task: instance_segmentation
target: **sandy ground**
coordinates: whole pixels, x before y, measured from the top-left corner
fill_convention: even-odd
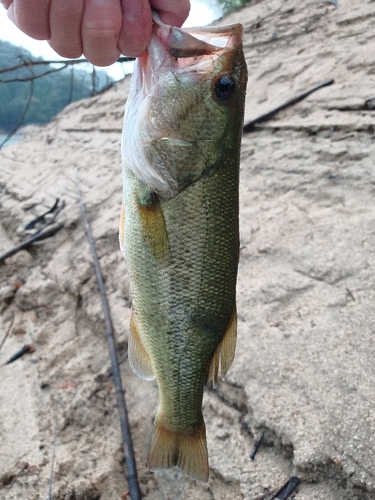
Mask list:
[[[235,362],[227,378],[215,391],[206,391],[204,406],[210,458],[210,482],[202,485],[174,470],[152,474],[144,465],[158,396],[155,384],[138,379],[129,369],[126,354],[131,301],[125,265],[118,247],[118,222],[121,199],[120,138],[128,79],[102,95],[71,105],[48,126],[33,131],[28,139],[0,151],[0,253],[22,240],[24,226],[60,198],[68,204],[60,216],[66,226],[58,234],[8,259],[0,268],[0,341],[10,332],[0,352],[0,499],[47,499],[53,443],[55,439],[55,470],[52,492],[53,500],[112,500],[126,498],[127,489],[116,406],[104,331],[103,317],[87,241],[80,219],[74,182],[78,173],[103,272],[117,338],[142,492],[146,499],[253,500],[283,485],[292,475],[302,479],[295,500],[375,500],[375,368],[374,188],[375,172],[374,112],[366,102],[375,97],[375,2],[340,0],[338,8],[328,1],[262,0],[251,3],[222,22],[243,22],[245,29],[244,41],[249,73],[246,119],[253,118],[320,81],[333,77],[336,82],[244,136],[241,169],[241,255],[238,286],[239,335]],[[36,351],[5,367],[4,362],[24,344],[34,342]],[[255,442],[263,431],[266,437],[254,461],[249,458]]]

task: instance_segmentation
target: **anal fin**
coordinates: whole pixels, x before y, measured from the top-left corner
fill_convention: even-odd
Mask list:
[[[167,425],[159,411],[156,417],[153,434],[150,447],[148,461],[148,466],[152,470],[177,466],[190,476],[201,481],[207,481],[209,474],[208,457],[205,426],[203,416],[197,427],[186,432],[178,432],[171,429]]]
[[[155,378],[150,357],[147,352],[142,342],[140,335],[138,326],[136,322],[135,316],[133,311],[132,311],[130,323],[129,339],[128,348],[128,352],[129,362],[131,367],[135,374],[141,378],[148,380],[152,380]]]
[[[221,342],[217,348],[211,361],[207,378],[207,383],[212,381],[215,386],[217,383],[219,371],[222,379],[224,379],[231,366],[234,359],[237,335],[237,317],[236,308],[235,306],[225,333]]]

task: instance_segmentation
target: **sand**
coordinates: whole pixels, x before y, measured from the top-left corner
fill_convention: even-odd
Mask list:
[[[0,151],[0,254],[26,237],[22,227],[52,206],[57,196],[67,203],[59,218],[65,222],[63,231],[10,258],[0,268],[0,341],[10,332],[0,352],[0,499],[47,499],[53,446],[55,440],[55,462],[52,495],[53,500],[122,499],[127,493],[119,425],[104,329],[103,315],[89,251],[78,208],[75,181],[78,174],[99,256],[116,333],[142,493],[146,499],[252,500],[282,486],[292,475],[301,479],[295,500],[375,500],[375,368],[374,188],[375,170],[374,111],[365,103],[375,96],[375,2],[340,0],[338,9],[331,1],[261,0],[252,2],[219,23],[242,22],[245,29],[244,42],[249,71],[246,119],[254,118],[318,82],[334,77],[335,84],[319,91],[243,137],[240,196],[241,252],[238,286],[239,335],[235,361],[225,382],[205,394],[204,405],[210,460],[210,483],[198,483],[177,470],[150,473],[146,466],[147,449],[158,399],[156,384],[138,379],[130,370],[126,356],[131,301],[126,268],[118,246],[118,224],[121,200],[120,144],[123,110],[129,86],[128,78],[100,96],[72,104],[46,127],[33,129],[27,138]],[[5,361],[25,344],[35,343],[36,351],[4,367]],[[254,461],[249,456],[262,431],[266,436]]]

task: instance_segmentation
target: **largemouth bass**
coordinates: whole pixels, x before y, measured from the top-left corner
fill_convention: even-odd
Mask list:
[[[181,29],[164,25],[157,20],[147,53],[136,61],[129,95],[126,105],[122,146],[123,168],[123,209],[120,225],[120,244],[128,266],[133,302],[129,339],[129,360],[134,373],[148,380],[156,378],[160,395],[160,402],[155,421],[148,462],[151,469],[177,466],[194,478],[207,481],[209,473],[205,426],[202,411],[203,386],[209,381],[216,383],[219,372],[224,377],[233,361],[236,341],[236,284],[239,250],[238,204],[239,157],[242,132],[247,71],[242,49],[242,25],[220,27]]]

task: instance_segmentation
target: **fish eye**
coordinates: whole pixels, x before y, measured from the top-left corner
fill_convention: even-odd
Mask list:
[[[220,77],[215,81],[214,86],[214,91],[217,98],[220,102],[225,102],[229,100],[234,93],[235,89],[235,80],[228,75],[225,75]]]

